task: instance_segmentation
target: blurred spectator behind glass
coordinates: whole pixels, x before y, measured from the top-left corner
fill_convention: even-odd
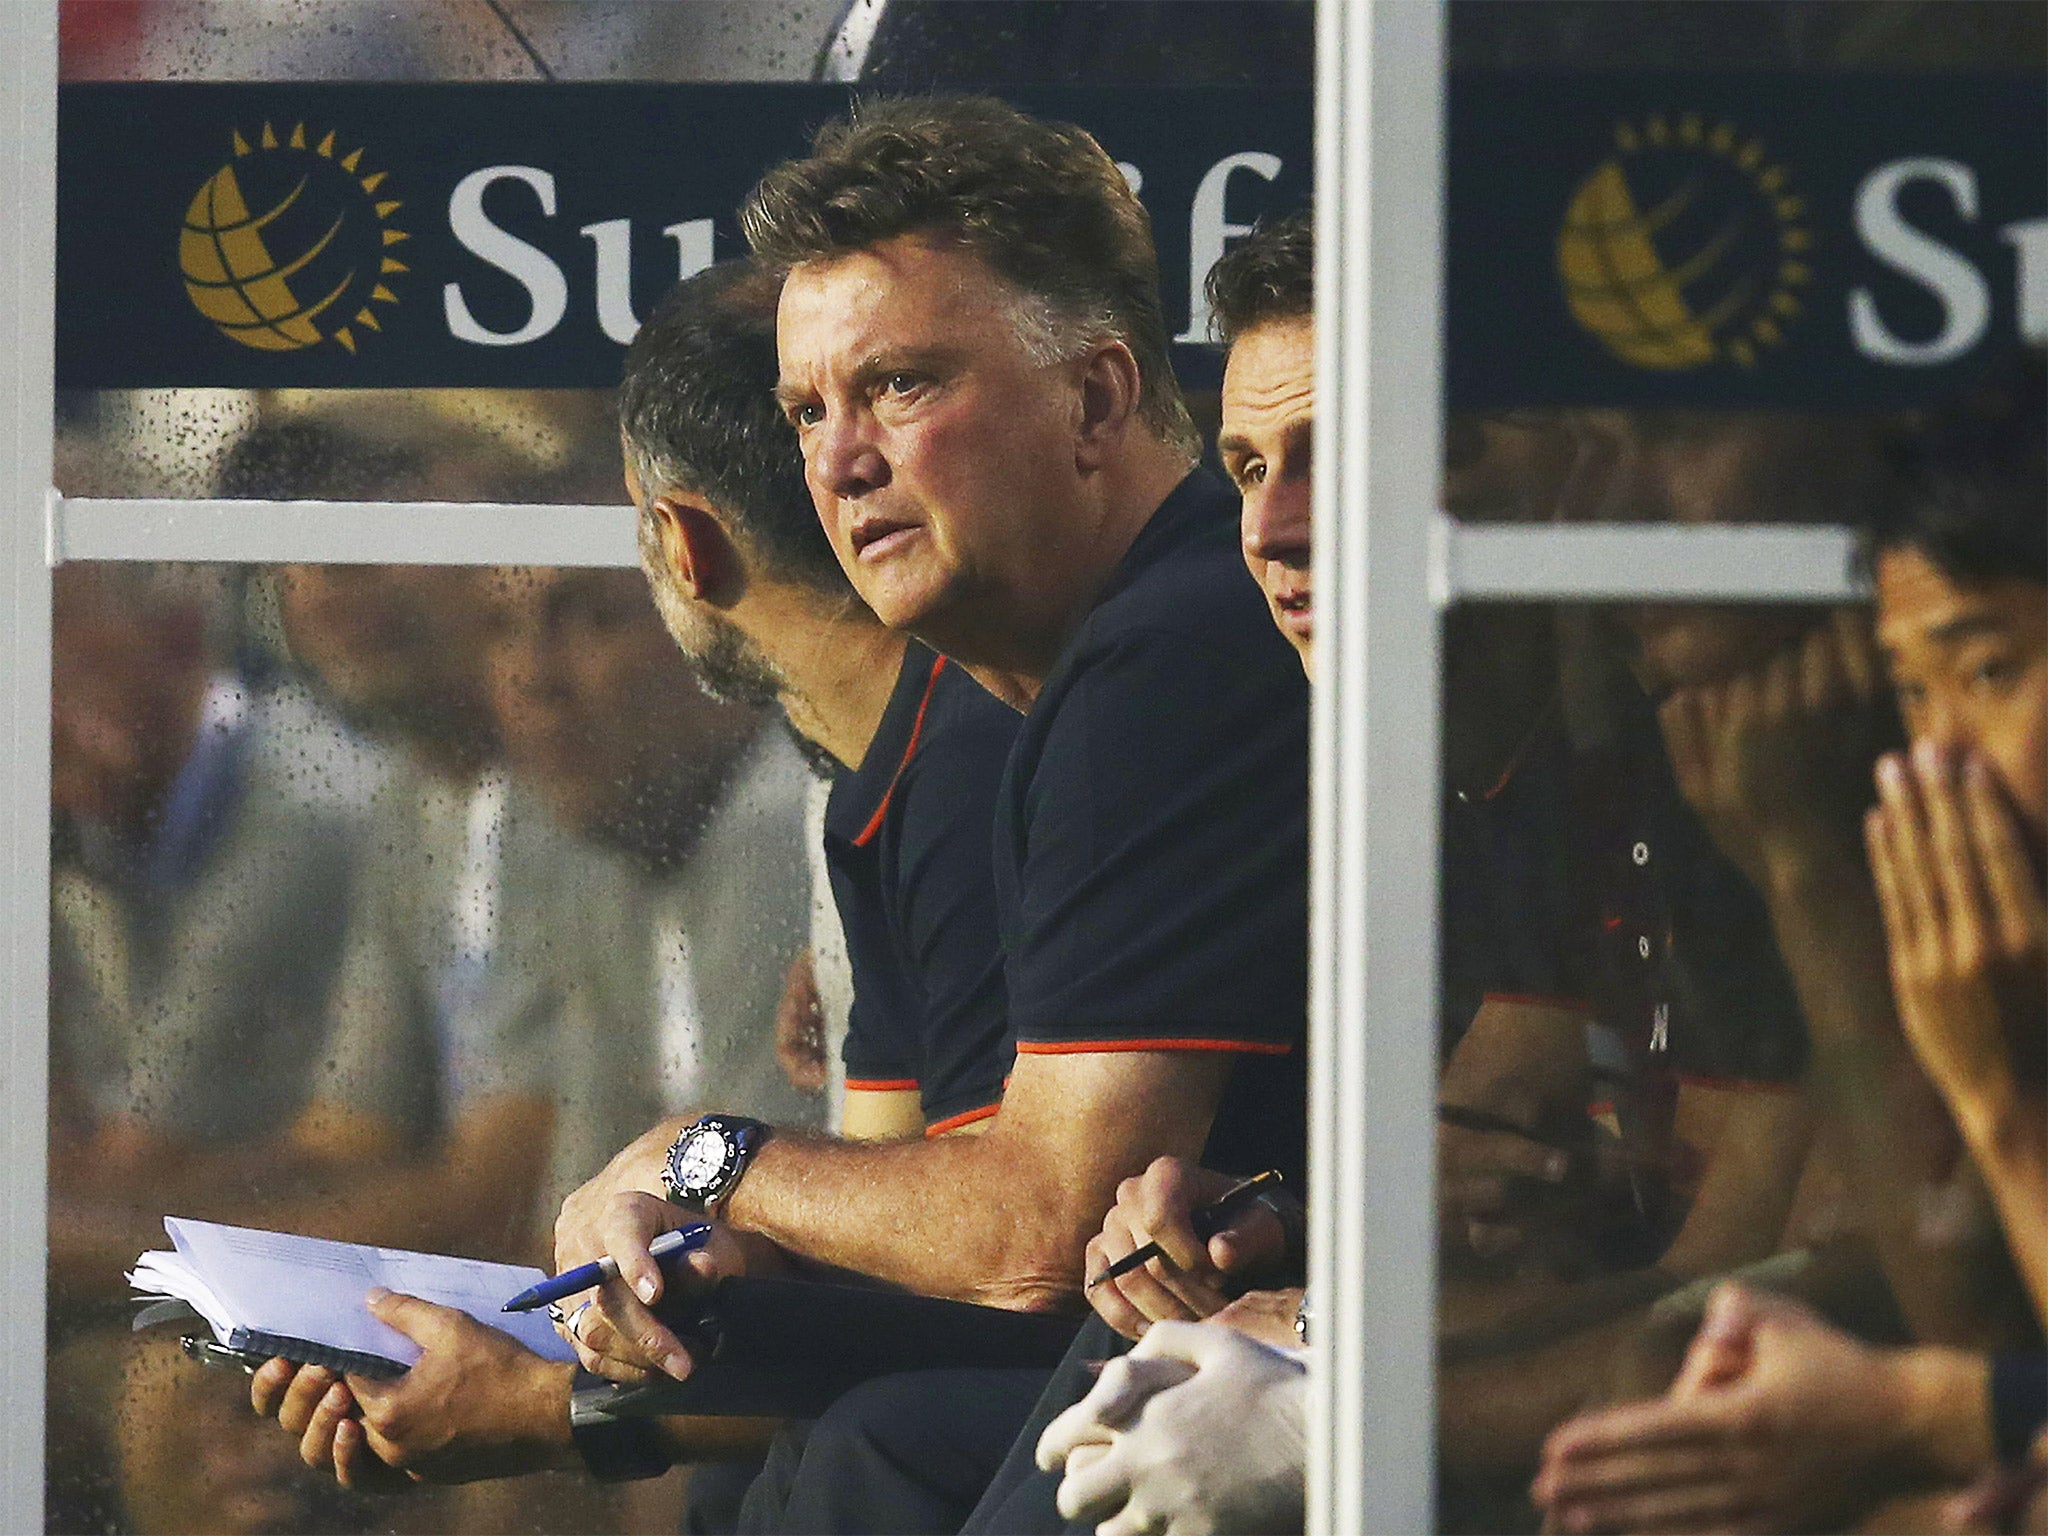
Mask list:
[[[53,1157],[52,1263],[56,1299],[114,1289],[130,1252],[102,1253],[95,1237],[97,1201],[130,1197],[188,1157],[261,1142],[283,1130],[302,1103],[339,949],[336,916],[343,903],[352,849],[346,819],[308,800],[276,748],[277,719],[230,663],[227,586],[212,569],[68,565],[55,575],[53,678],[52,1052],[59,1157]]]
[[[294,567],[280,574],[278,603],[284,636],[319,700],[293,768],[299,781],[356,803],[360,850],[325,1033],[301,1041],[312,1101],[269,1145],[276,1176],[192,1186],[147,1180],[135,1218],[100,1239],[108,1276],[151,1240],[146,1229],[168,1206],[232,1221],[447,1252],[521,1256],[560,1198],[646,1122],[668,1110],[714,1099],[799,1122],[809,1105],[784,1084],[774,1062],[773,1013],[790,956],[803,944],[802,767],[777,727],[756,713],[706,701],[635,572],[488,573],[462,568]],[[535,501],[573,492],[575,403],[514,396],[384,397],[361,394],[258,427],[229,457],[223,489],[242,496]],[[187,1430],[201,1419],[184,1395],[220,1386],[196,1372],[137,1371],[121,1418],[127,1503],[146,1524],[192,1502],[173,1474],[202,1453]],[[394,750],[366,798],[341,792],[362,775],[354,727]],[[243,1434],[206,1432],[204,1456],[254,1456]],[[332,926],[344,906],[338,892],[308,912]],[[614,429],[592,409],[605,457],[616,454]],[[615,1092],[618,1081],[655,1084],[641,1099]],[[226,1527],[235,1511],[221,1504],[205,1518]],[[503,723],[509,771],[497,765]]]
[[[1875,1245],[1889,1289],[1908,1322],[1926,1338],[1987,1344],[2018,1324],[2017,1290],[1998,1283],[1998,1233],[1934,1092],[1900,1041],[1886,981],[1881,923],[1858,829],[1873,760],[1898,729],[1880,684],[1868,617],[1859,610],[1666,604],[1629,606],[1618,614],[1633,672],[1653,702],[1671,774],[1687,806],[1752,892],[1726,895],[1731,923],[1758,897],[1769,931],[1745,995],[1723,996],[1725,1057],[1692,1067],[1725,1080],[1775,1076],[1797,1066],[1802,1042],[1787,1037],[1804,1023],[1809,1099],[1819,1114],[1802,1184],[1788,1214],[1801,1242],[1856,1232]],[[1682,522],[1838,522],[1862,516],[1886,491],[1877,421],[1739,412],[1575,412],[1582,445],[1568,515]],[[1797,1015],[1758,1016],[1755,1006],[1783,974],[1797,998]],[[1666,1034],[1673,1057],[1686,1047],[1675,1016]]]
[[[321,1198],[293,1219],[339,1236],[472,1253],[515,1254],[546,1225],[552,1126],[568,1126],[591,1102],[560,1078],[579,1058],[558,1055],[563,1030],[649,1061],[657,985],[608,986],[636,954],[652,977],[654,938],[635,948],[647,881],[588,839],[601,838],[655,864],[689,846],[745,725],[704,706],[633,573],[504,579],[468,569],[299,567],[286,574],[282,604],[288,638],[340,709],[360,726],[403,743],[405,768],[377,797],[313,1103],[293,1131],[293,1145],[335,1172],[307,1189]],[[241,443],[228,470],[229,489],[241,495],[544,501],[591,492],[573,481],[584,459],[616,452],[601,399],[559,395],[474,392],[306,397],[298,412]],[[744,903],[667,969],[670,1009],[696,1007],[692,966],[719,972],[721,994],[706,1007],[743,1013],[772,1053],[773,1002],[794,943],[777,914],[776,812],[756,804],[766,914],[750,929]],[[530,633],[512,671],[540,658],[538,682],[508,686],[505,642],[522,610]],[[515,743],[513,773],[496,766],[502,724]]]
[[[2048,1098],[2044,1098],[2043,906],[2044,738],[2048,733],[2048,396],[2038,353],[1976,397],[1903,435],[1893,456],[1898,485],[1874,501],[1878,639],[1914,744],[1911,756],[1889,755],[1879,763],[1880,805],[1865,818],[1901,1025],[1989,1182],[2037,1307],[2048,1313]],[[2038,1351],[1999,1357],[1932,1344],[1882,1350],[1840,1333],[1803,1308],[1741,1286],[1717,1292],[1675,1387],[1659,1401],[1586,1415],[1553,1435],[1535,1493],[1555,1523],[1576,1530],[1835,1528],[1902,1490],[1958,1483],[1995,1460],[2019,1461],[2035,1441],[2032,1465],[1938,1511],[1923,1500],[1896,1506],[1889,1528],[2003,1528],[2048,1529],[2040,1424],[2048,1415],[2048,1363]]]
[[[120,1292],[122,1267],[160,1238],[168,1182],[248,1181],[304,1101],[339,950],[339,922],[354,844],[347,816],[308,797],[292,768],[289,712],[247,683],[230,662],[229,586],[217,569],[71,564],[55,572],[52,707],[51,1040],[49,1510],[59,1528],[80,1528],[123,1517],[106,1467],[127,1330],[94,1309]],[[183,1482],[225,1492],[254,1467],[281,1470],[267,1446],[249,1446],[249,1455],[184,1459]],[[283,1522],[299,1506],[275,1479],[238,1505],[259,1526]],[[224,1529],[236,1513],[222,1505],[204,1522]]]
[[[547,882],[558,899],[523,909],[548,925],[529,937],[509,927],[504,942],[549,953],[564,1013],[550,1057],[538,1062],[534,1088],[551,1099],[556,1129],[552,1166],[535,1212],[544,1227],[563,1195],[592,1176],[648,1122],[715,1103],[782,1124],[819,1124],[823,1101],[792,1086],[777,1059],[775,1021],[789,963],[809,939],[809,877],[801,840],[809,775],[783,721],[772,710],[710,696],[673,643],[637,571],[501,571],[491,601],[490,679],[515,790],[543,802],[578,839],[533,880]]]

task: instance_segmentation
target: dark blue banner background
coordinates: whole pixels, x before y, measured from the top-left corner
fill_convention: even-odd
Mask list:
[[[846,90],[822,85],[68,85],[60,91],[58,381],[61,386],[609,386],[623,347],[601,324],[600,245],[614,252],[608,319],[627,329],[677,277],[682,251],[665,229],[707,220],[717,257],[740,251],[732,211],[764,168],[804,149],[815,125],[845,110]],[[1452,78],[1448,127],[1447,367],[1451,404],[1467,409],[1553,404],[1874,408],[1933,398],[1965,385],[1997,353],[2048,324],[2048,93],[2041,75],[1470,74]],[[1190,271],[1259,217],[1303,206],[1311,190],[1311,104],[1306,92],[1099,87],[1015,92],[1026,109],[1082,123],[1139,173],[1159,242],[1166,313],[1177,336],[1190,328]],[[527,167],[484,190],[470,222],[489,221],[499,264],[458,240],[450,205],[464,180],[489,167]],[[1219,364],[1206,347],[1181,345],[1176,359],[1191,385],[1213,385]],[[471,335],[545,331],[513,345],[464,340],[445,291],[453,284]],[[535,324],[535,294],[503,265],[556,292],[560,318]],[[552,215],[533,181],[551,178]],[[681,241],[701,253],[701,225]]]
[[[592,224],[631,219],[631,310],[639,317],[679,275],[678,245],[661,231],[677,223],[714,218],[716,256],[741,253],[733,211],[764,169],[805,149],[813,127],[845,111],[847,91],[829,86],[76,84],[60,90],[58,383],[63,387],[220,386],[611,386],[623,351],[598,325]],[[1188,326],[1190,220],[1199,185],[1220,160],[1251,151],[1279,158],[1274,180],[1247,168],[1229,174],[1222,217],[1238,226],[1305,203],[1312,161],[1309,96],[1206,88],[1019,92],[1026,109],[1087,125],[1116,159],[1137,166],[1159,241],[1166,311],[1177,335]],[[356,286],[311,322],[324,339],[287,350],[260,350],[232,339],[194,305],[181,269],[181,230],[196,196],[232,164],[254,218],[307,182],[294,204],[262,230],[264,251],[280,268],[310,253],[338,216],[345,230],[284,282],[300,303],[313,304],[356,271]],[[531,167],[553,176],[556,204],[551,218],[529,184],[500,179],[482,200],[491,222],[545,253],[566,279],[567,309],[549,335],[518,345],[479,345],[454,339],[445,313],[444,286],[457,283],[474,321],[493,332],[516,331],[533,311],[527,289],[462,246],[450,232],[450,195],[470,172],[502,164]],[[1218,364],[1204,347],[1179,347],[1184,366],[1213,378]],[[367,308],[374,324],[349,323],[352,353],[328,329]],[[345,181],[338,165],[355,149],[363,152]],[[302,124],[305,148],[294,153],[289,138]],[[406,270],[376,272],[386,256]],[[349,234],[372,243],[345,251]],[[261,147],[266,123],[278,148]],[[356,188],[382,171],[374,192]],[[379,247],[386,230],[405,238]]]
[[[2048,91],[2042,76],[1478,74],[1455,76],[1448,115],[1447,392],[1464,409],[1546,404],[1733,405],[1814,409],[1878,407],[1938,396],[1965,385],[2018,336],[2019,250],[2001,231],[2048,215]],[[1924,165],[1898,188],[1897,213],[1975,272],[1987,309],[1979,337],[1946,362],[1884,361],[1859,346],[1851,320],[1853,293],[1864,289],[1886,336],[1909,346],[1934,342],[1952,322],[1958,343],[1973,329],[1966,305],[1952,318],[1931,290],[1875,254],[1858,228],[1857,198],[1886,167],[1938,160],[1962,170],[1975,193],[1974,217]],[[1580,292],[1590,323],[1573,310],[1561,266],[1566,223],[1577,213],[1573,261],[1595,290]],[[1661,211],[1667,220],[1634,242],[1609,199],[1617,172],[1639,224]],[[1658,325],[1657,301],[1676,292],[1695,327]],[[1579,205],[1588,180],[1610,165],[1615,171]],[[1967,291],[1971,280],[1951,265],[1944,275]]]

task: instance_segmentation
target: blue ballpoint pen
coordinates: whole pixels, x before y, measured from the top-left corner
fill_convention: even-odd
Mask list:
[[[504,1312],[524,1312],[590,1289],[618,1276],[618,1264],[609,1254],[599,1260],[579,1266],[530,1287],[503,1304]],[[658,1261],[672,1254],[692,1251],[703,1246],[713,1230],[709,1223],[697,1223],[657,1236],[649,1246],[649,1255]]]

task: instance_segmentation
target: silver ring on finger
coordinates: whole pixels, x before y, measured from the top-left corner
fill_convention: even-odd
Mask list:
[[[584,1300],[568,1317],[566,1326],[571,1337],[577,1343],[582,1343],[580,1331],[586,1316],[594,1304],[593,1300]]]

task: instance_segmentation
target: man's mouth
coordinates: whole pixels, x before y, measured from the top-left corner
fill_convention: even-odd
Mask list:
[[[919,524],[880,516],[864,516],[855,522],[850,531],[852,549],[857,560],[879,559],[919,531]]]
[[[1290,588],[1272,592],[1271,600],[1279,625],[1290,633],[1307,634],[1312,630],[1313,606],[1312,591],[1307,588]]]

